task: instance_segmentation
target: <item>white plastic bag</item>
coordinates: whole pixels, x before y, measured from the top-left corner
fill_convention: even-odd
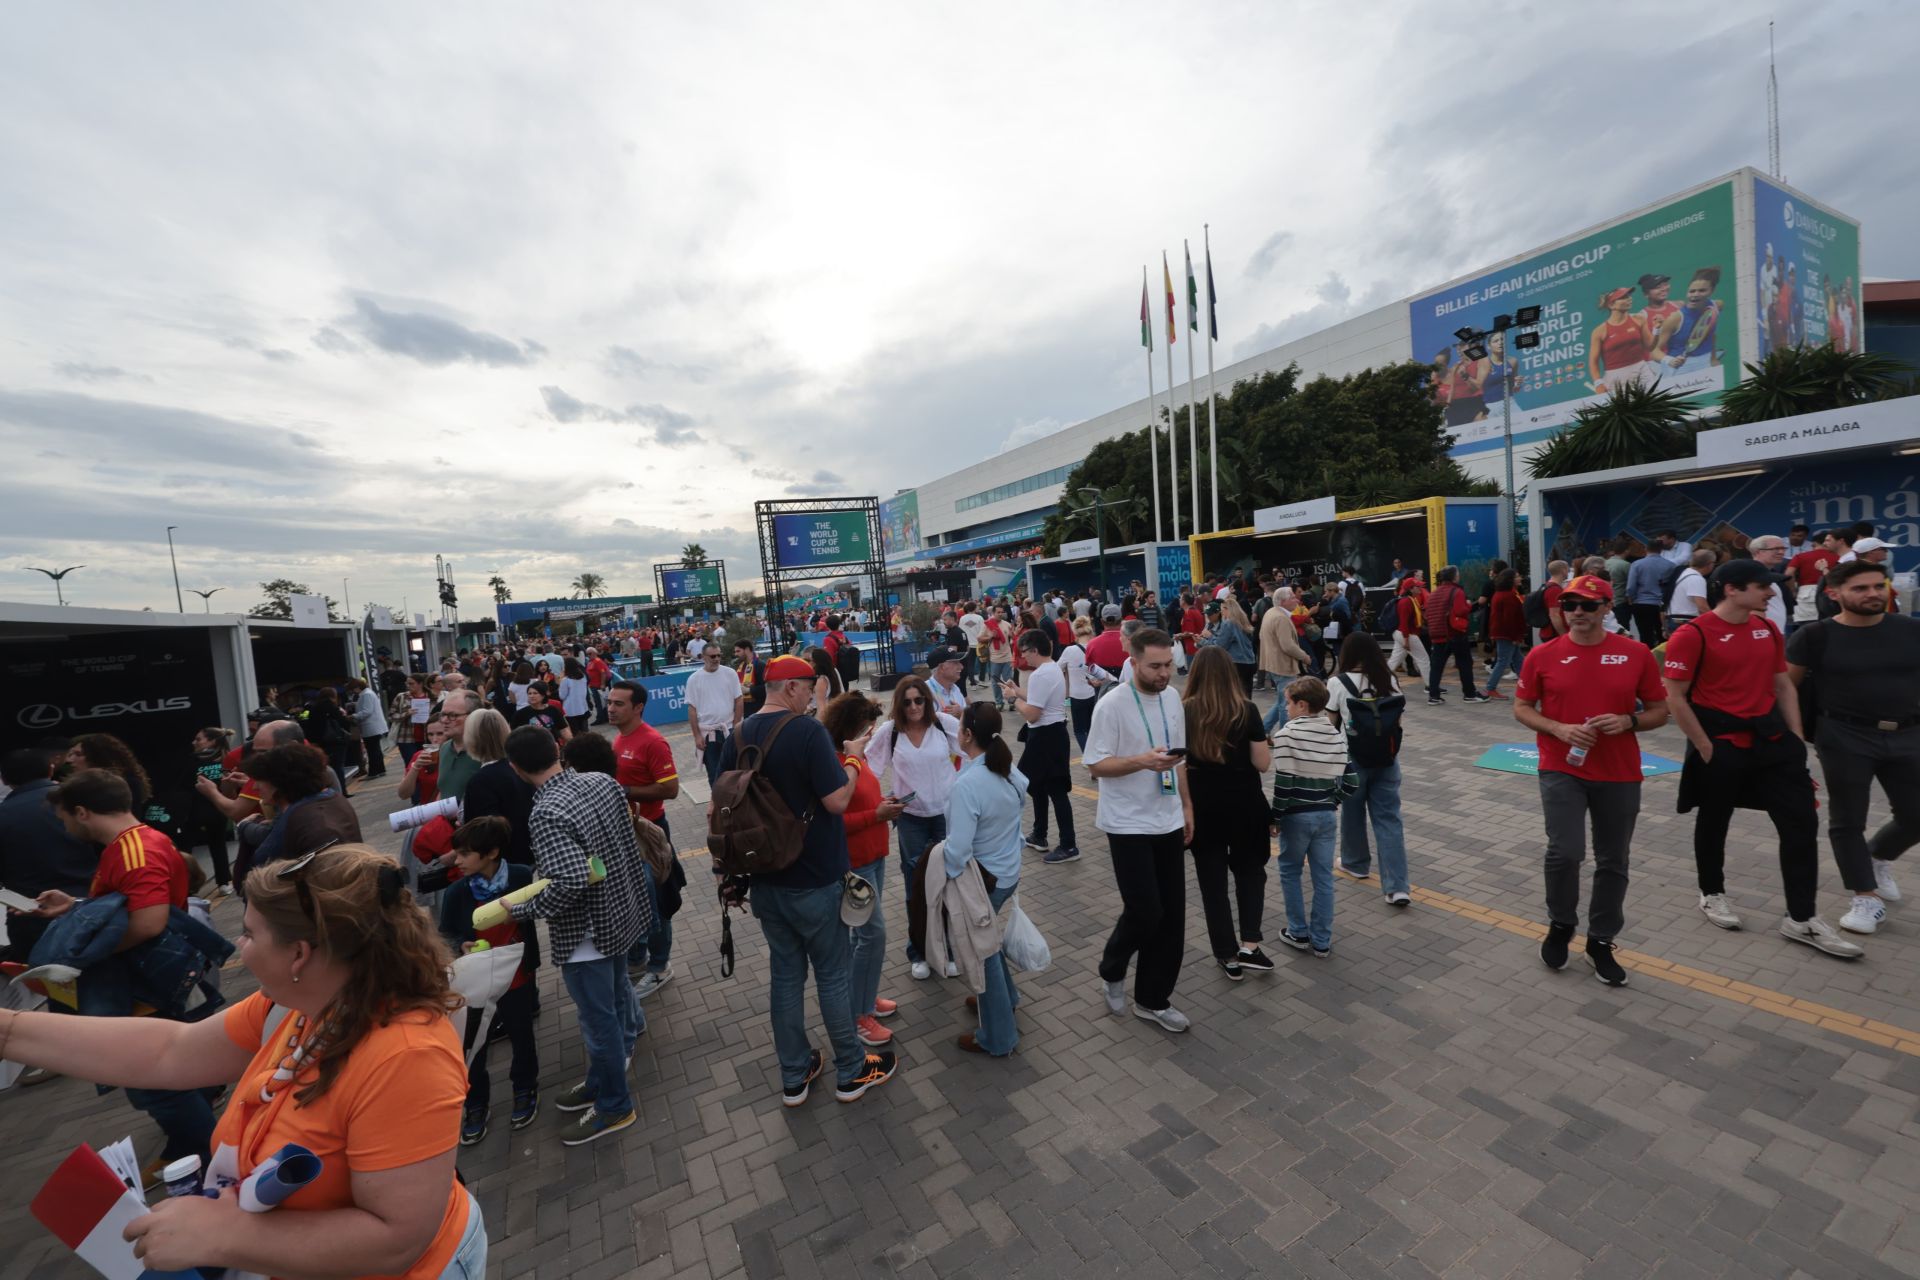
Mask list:
[[[1051,966],[1051,953],[1047,942],[1021,907],[1016,893],[1010,904],[1003,937],[1002,953],[1008,963],[1016,970],[1027,973],[1042,972]]]

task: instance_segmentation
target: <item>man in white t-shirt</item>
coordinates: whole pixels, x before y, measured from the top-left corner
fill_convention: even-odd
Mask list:
[[[698,757],[705,767],[710,786],[717,777],[723,748],[734,729],[741,723],[744,713],[744,690],[736,671],[721,664],[722,653],[718,645],[708,645],[702,652],[702,669],[688,676],[685,688],[685,701]]]
[[[1702,550],[1693,554],[1689,565],[1681,570],[1668,603],[1669,631],[1706,611],[1708,591],[1705,574],[1712,567],[1715,557],[1712,551]]]
[[[708,640],[703,636],[696,633],[687,643],[688,656],[696,661],[700,660],[708,647]]]
[[[1188,1030],[1191,1021],[1170,1004],[1184,953],[1185,893],[1185,843],[1192,837],[1193,813],[1183,760],[1185,745],[1184,713],[1179,697],[1169,687],[1174,668],[1173,641],[1164,631],[1144,627],[1130,638],[1133,679],[1096,703],[1082,759],[1099,786],[1096,826],[1107,835],[1123,909],[1105,947],[1099,969],[1109,1012],[1119,1016],[1126,1011],[1125,979],[1128,965],[1138,953],[1133,1012],[1173,1033]]]
[[[1025,839],[1025,847],[1044,853],[1048,866],[1080,858],[1071,806],[1071,756],[1067,723],[1067,683],[1065,673],[1053,656],[1054,642],[1045,631],[1034,629],[1020,634],[1015,665],[1030,674],[1023,694],[1016,680],[1009,679],[1001,689],[1027,726],[1025,746],[1019,765],[1034,806],[1034,829]],[[1047,806],[1051,803],[1060,834],[1060,845],[1049,852]]]
[[[966,640],[968,650],[963,671],[963,681],[969,683],[982,678],[982,669],[977,651],[985,632],[985,619],[970,600],[963,606],[964,610],[958,620],[958,625]]]
[[[1684,568],[1690,564],[1694,549],[1690,543],[1680,539],[1675,530],[1665,530],[1656,534],[1657,555]]]

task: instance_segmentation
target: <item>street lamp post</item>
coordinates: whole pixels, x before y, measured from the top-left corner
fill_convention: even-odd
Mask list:
[[[225,588],[215,588],[206,590],[198,589],[191,589],[193,593],[203,599],[203,607],[205,612],[210,613],[210,597]]]
[[[1541,308],[1537,306],[1519,307],[1513,315],[1501,314],[1496,316],[1491,328],[1483,330],[1463,327],[1455,331],[1454,336],[1462,345],[1462,357],[1477,361],[1489,355],[1488,340],[1512,330],[1514,351],[1529,350],[1539,347],[1539,334],[1534,331],[1541,319]],[[1518,552],[1517,508],[1515,490],[1512,408],[1516,385],[1513,371],[1514,352],[1503,351],[1502,398],[1505,477],[1504,491],[1507,504],[1507,526],[1510,550]]]
[[[1079,514],[1089,511],[1093,511],[1096,528],[1096,540],[1101,548],[1097,557],[1100,590],[1103,600],[1108,596],[1109,588],[1104,530],[1103,512],[1105,508],[1127,505],[1120,502],[1108,502],[1100,499],[1098,489],[1089,488],[1081,491],[1082,495],[1093,495],[1093,500],[1086,506],[1070,509],[1070,514]]]
[[[61,585],[62,579],[72,572],[85,567],[85,565],[74,565],[56,571],[34,566],[24,566],[29,570],[42,573],[52,580],[56,588],[56,598],[59,605],[64,606],[64,597]]]
[[[167,538],[176,594],[176,605],[179,612],[184,613],[184,606],[173,539],[171,535],[178,526],[167,526]]]

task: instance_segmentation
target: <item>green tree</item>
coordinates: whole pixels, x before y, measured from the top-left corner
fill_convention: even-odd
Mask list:
[[[249,610],[248,616],[266,619],[289,620],[292,616],[289,597],[296,594],[303,595],[313,594],[307,585],[287,579],[276,579],[260,583],[265,599]],[[328,614],[331,619],[342,620],[337,602],[331,597],[326,597]]]
[[[488,579],[487,585],[491,588],[496,605],[506,603],[512,599],[512,593],[503,577],[497,573]]]
[[[681,552],[680,567],[689,569],[705,567],[709,562],[708,554],[704,547],[697,543],[688,543]]]
[[[1746,363],[1748,378],[1722,395],[1718,413],[1719,425],[1741,425],[1907,395],[1920,391],[1911,366],[1879,352],[1851,353],[1836,351],[1829,343],[1814,348],[1792,347],[1775,350],[1757,363]]]
[[[608,594],[604,577],[597,573],[583,572],[574,579],[570,586],[575,598],[593,599]]]
[[[1529,465],[1535,477],[1546,478],[1572,475],[1692,456],[1694,429],[1688,421],[1699,409],[1687,395],[1630,382],[1617,386],[1607,398],[1579,409],[1570,423],[1529,456]]]

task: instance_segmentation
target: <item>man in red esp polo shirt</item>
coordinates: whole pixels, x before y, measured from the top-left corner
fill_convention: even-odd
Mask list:
[[[1604,630],[1604,619],[1614,600],[1610,583],[1603,578],[1586,574],[1566,584],[1557,600],[1568,627],[1567,633],[1533,648],[1526,656],[1515,693],[1514,718],[1538,734],[1538,780],[1546,828],[1545,887],[1549,929],[1540,949],[1543,962],[1554,970],[1564,969],[1578,924],[1581,866],[1585,858],[1587,826],[1591,822],[1595,865],[1589,910],[1586,955],[1600,981],[1614,987],[1627,985],[1627,974],[1614,955],[1614,940],[1623,925],[1630,845],[1640,804],[1642,774],[1637,733],[1659,727],[1669,719],[1668,701],[1650,650],[1638,641]]]
[[[616,776],[636,814],[655,824],[671,840],[670,826],[665,815],[665,801],[678,796],[681,787],[671,746],[658,731],[643,721],[648,692],[640,682],[623,680],[612,683],[607,690],[608,715],[617,733],[614,743]],[[679,905],[678,888],[684,886],[684,877],[676,862],[671,885],[655,884],[651,871],[647,872],[655,903],[653,930],[636,941],[628,953],[628,974],[640,999],[650,996],[671,979],[672,915]]]
[[[1738,929],[1741,922],[1724,893],[1725,845],[1732,814],[1739,807],[1763,809],[1775,825],[1788,911],[1779,928],[1785,937],[1842,958],[1859,958],[1864,952],[1817,916],[1818,832],[1814,786],[1808,770],[1796,689],[1788,676],[1784,637],[1763,615],[1774,585],[1769,570],[1755,561],[1741,559],[1723,564],[1713,576],[1723,593],[1720,603],[1674,631],[1668,641],[1663,674],[1674,718],[1691,744],[1681,778],[1678,811],[1697,809],[1694,844],[1702,913],[1719,928]]]

